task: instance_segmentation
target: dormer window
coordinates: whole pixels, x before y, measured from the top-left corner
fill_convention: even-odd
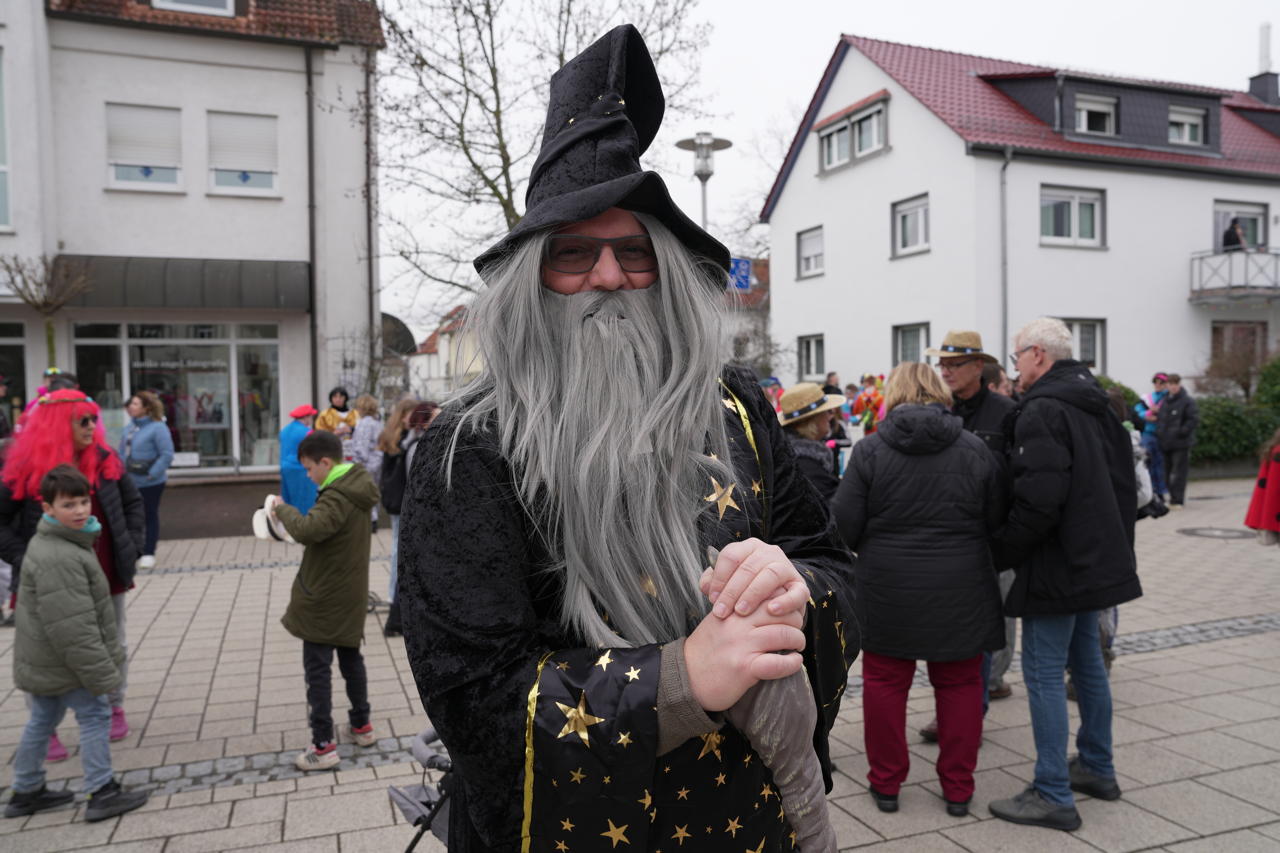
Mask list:
[[[1169,109],[1168,128],[1168,142],[1186,145],[1205,145],[1205,110],[1173,106]]]
[[[1076,95],[1075,100],[1075,132],[1102,135],[1116,135],[1116,107],[1117,103],[1115,98],[1089,95]]]
[[[151,0],[152,7],[157,9],[181,12],[231,17],[235,17],[235,0]]]
[[[848,162],[850,158],[850,144],[851,130],[848,124],[840,126],[821,137],[822,160],[824,169],[830,169]]]
[[[855,156],[861,157],[884,146],[884,104],[882,103],[870,109],[854,116],[851,122],[854,135],[854,150]]]

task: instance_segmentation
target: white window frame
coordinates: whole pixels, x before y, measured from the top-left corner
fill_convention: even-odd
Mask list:
[[[1043,209],[1046,199],[1058,202],[1066,201],[1070,203],[1070,233],[1065,236],[1047,235],[1043,233],[1043,220],[1040,224],[1040,244],[1046,246],[1064,246],[1094,248],[1104,247],[1105,221],[1105,191],[1048,185],[1041,185],[1040,194],[1040,216],[1043,217]],[[1091,239],[1079,237],[1080,207],[1082,203],[1094,205],[1094,235]]]
[[[820,142],[823,169],[828,170],[846,164],[852,159],[853,140],[854,128],[846,122],[842,122],[834,127],[823,131],[819,136]],[[844,134],[846,140],[845,153],[842,158],[839,154],[839,147],[837,138],[840,134]]]
[[[885,148],[886,138],[886,103],[881,101],[855,114],[849,118],[850,134],[850,149],[854,158],[861,158]],[[858,125],[865,121],[870,121],[874,130],[874,142],[866,148],[859,147]]]
[[[796,241],[796,256],[797,260],[796,273],[798,279],[814,277],[821,275],[825,272],[825,238],[823,225],[797,232]],[[805,237],[816,234],[819,240],[819,250],[816,254],[805,255],[801,253]],[[806,261],[810,262],[806,269]]]
[[[182,139],[182,112],[180,108],[159,105],[107,102],[103,110],[108,124],[106,175],[106,186],[110,189],[164,193],[185,193],[182,159],[183,150]],[[154,163],[133,163],[113,160],[111,156],[109,136],[110,132],[110,107],[137,107],[148,109],[167,110],[177,114],[178,128],[178,151],[175,164],[171,165],[158,162]],[[176,170],[174,182],[155,183],[122,179],[117,176],[116,171],[117,166],[169,168]]]
[[[929,198],[928,193],[892,204],[892,232],[893,238],[892,257],[903,257],[930,251],[930,231]],[[917,242],[907,246],[902,245],[904,234],[904,220],[916,219],[916,232],[919,238]]]
[[[924,361],[924,351],[930,347],[930,322],[918,323],[896,325],[892,327],[892,367],[907,361]],[[918,350],[914,359],[902,358],[903,333],[912,330],[920,332]]]
[[[1117,134],[1117,99],[1113,97],[1077,94],[1074,99],[1075,119],[1075,132],[1097,136],[1113,136]],[[1088,130],[1088,116],[1090,112],[1104,113],[1107,117],[1107,129],[1103,131]]]
[[[1106,375],[1106,320],[1097,318],[1061,318],[1062,322],[1066,325],[1072,336],[1072,357],[1076,360],[1089,364],[1083,357],[1083,338],[1082,331],[1085,326],[1093,327],[1095,349],[1093,363],[1090,368],[1095,374]]]
[[[1232,218],[1251,219],[1257,221],[1256,240],[1246,248],[1251,251],[1270,245],[1269,239],[1270,207],[1264,203],[1235,202],[1216,200],[1214,204],[1214,232],[1213,236],[1215,252],[1223,252],[1222,235]]]
[[[1207,144],[1205,131],[1206,127],[1206,111],[1202,109],[1176,106],[1170,106],[1168,122],[1169,130],[1169,143],[1178,145],[1203,146]],[[1191,139],[1193,128],[1198,139]]]
[[[279,120],[277,116],[266,114],[236,113],[220,110],[211,110],[206,112],[206,136],[209,161],[207,172],[207,194],[212,195],[243,196],[281,198],[279,183]],[[237,115],[271,119],[275,122],[275,163],[270,171],[262,169],[239,170],[260,174],[270,173],[273,184],[269,187],[224,186],[216,184],[217,172],[237,170],[228,168],[229,164],[221,164],[213,162],[214,156],[213,152],[214,144],[211,134],[212,114]]]
[[[800,381],[815,381],[821,383],[825,376],[825,351],[824,334],[797,337],[797,370]]]
[[[235,17],[235,0],[223,0],[223,9],[190,2],[183,2],[183,0],[151,0],[152,8],[171,11],[227,17]]]

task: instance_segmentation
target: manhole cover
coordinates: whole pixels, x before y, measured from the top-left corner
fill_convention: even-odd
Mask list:
[[[1220,539],[1250,539],[1256,535],[1252,531],[1233,528],[1201,527],[1177,529],[1178,534],[1198,537]]]

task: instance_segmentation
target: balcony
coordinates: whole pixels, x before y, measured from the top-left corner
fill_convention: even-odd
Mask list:
[[[1192,253],[1190,265],[1190,301],[1194,304],[1235,304],[1266,303],[1280,298],[1280,251],[1260,248],[1255,250],[1221,253],[1208,251]]]

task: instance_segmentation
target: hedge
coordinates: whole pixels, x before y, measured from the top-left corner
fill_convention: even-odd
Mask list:
[[[1261,446],[1269,440],[1280,424],[1280,411],[1255,405],[1248,405],[1234,398],[1211,396],[1197,398],[1200,421],[1191,455],[1191,462],[1232,461],[1256,456]]]
[[[1130,419],[1135,417],[1132,411],[1140,399],[1139,394],[1134,390],[1128,386],[1105,375],[1098,375],[1097,380],[1104,390],[1109,390],[1114,387],[1119,389],[1123,394],[1126,401],[1127,405],[1131,412]]]

